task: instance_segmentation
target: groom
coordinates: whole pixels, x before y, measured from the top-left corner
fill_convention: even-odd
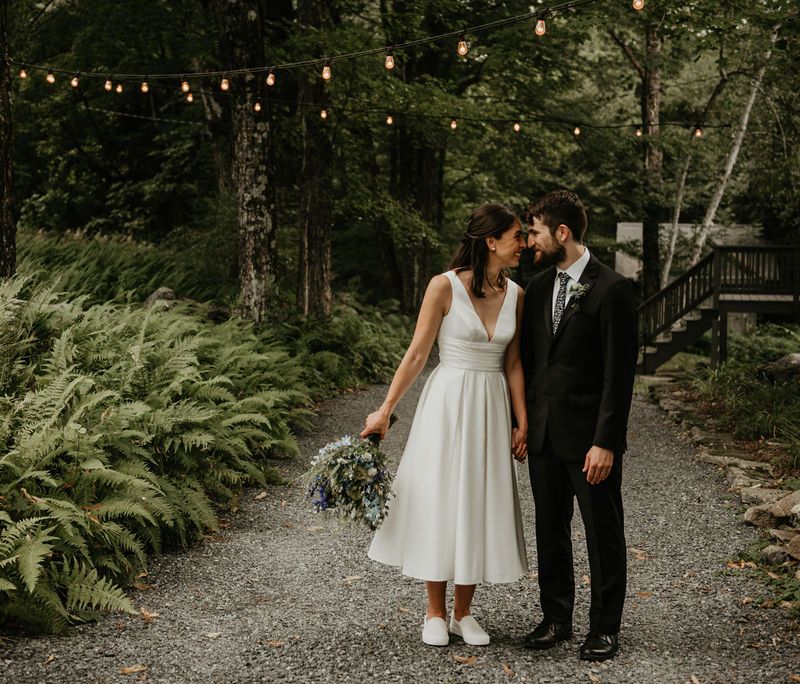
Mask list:
[[[543,621],[525,638],[527,647],[544,650],[572,637],[572,617],[575,592],[570,524],[573,513],[573,503],[576,498],[585,527],[591,575],[590,630],[580,650],[581,660],[604,660],[618,653],[618,635],[626,589],[626,553],[621,492],[622,457],[626,447],[626,434],[638,348],[636,310],[631,283],[598,261],[582,243],[587,224],[585,209],[576,193],[560,190],[551,192],[529,206],[524,216],[528,224],[528,247],[535,251],[536,264],[548,267],[532,280],[526,291],[521,346],[526,386],[529,466],[536,512],[536,536]]]

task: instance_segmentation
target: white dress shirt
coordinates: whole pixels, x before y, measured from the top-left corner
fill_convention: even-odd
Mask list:
[[[556,266],[556,276],[554,282],[552,301],[552,315],[555,316],[556,301],[560,283],[559,274],[566,272],[569,276],[567,287],[567,293],[565,303],[565,308],[572,295],[570,291],[573,285],[578,283],[581,276],[590,258],[590,254],[588,248],[584,246],[584,250],[583,255],[570,266],[564,270]]]

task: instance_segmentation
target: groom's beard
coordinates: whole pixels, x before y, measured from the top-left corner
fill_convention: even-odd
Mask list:
[[[534,260],[537,267],[545,267],[559,264],[566,260],[566,249],[564,245],[555,242],[554,246],[546,251],[536,250]]]

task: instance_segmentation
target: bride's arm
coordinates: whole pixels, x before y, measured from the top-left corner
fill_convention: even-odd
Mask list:
[[[377,432],[383,440],[388,429],[390,416],[394,408],[425,366],[442,320],[449,309],[452,295],[452,291],[447,275],[438,275],[431,280],[424,296],[412,341],[395,373],[383,404],[374,412],[368,416],[361,437]]]
[[[507,348],[505,358],[504,368],[510,391],[512,408],[517,424],[513,431],[512,450],[515,456],[521,459],[527,450],[527,433],[528,429],[523,370],[520,351],[520,337],[524,308],[524,292],[520,288],[516,309],[517,324],[515,334]]]

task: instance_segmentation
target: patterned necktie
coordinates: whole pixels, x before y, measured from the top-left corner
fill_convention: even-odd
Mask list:
[[[559,326],[565,308],[567,289],[567,285],[570,279],[569,273],[563,272],[558,274],[560,284],[556,299],[554,315],[553,316],[553,334],[555,335]]]

